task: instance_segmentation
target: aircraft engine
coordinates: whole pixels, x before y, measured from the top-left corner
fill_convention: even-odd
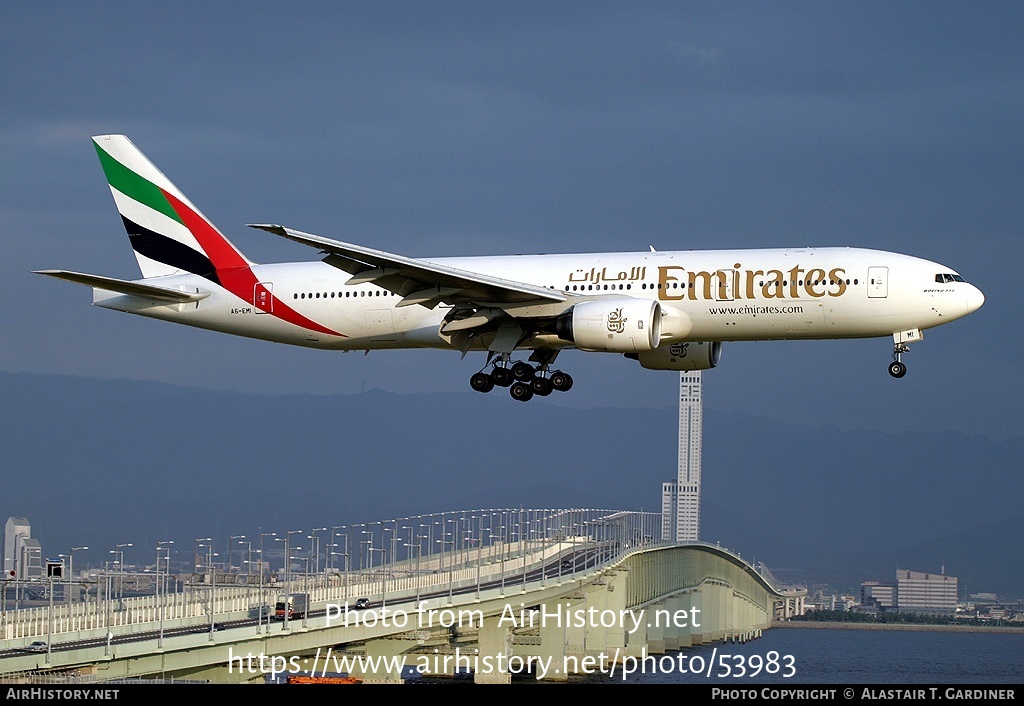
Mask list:
[[[577,348],[584,350],[629,353],[654,350],[660,341],[662,312],[658,303],[650,300],[624,297],[588,301],[577,304],[566,314],[558,320],[558,336],[566,340],[573,341]]]
[[[717,341],[712,342],[684,342],[665,345],[654,350],[639,352],[632,354],[626,352],[625,357],[638,360],[644,369],[663,370],[687,371],[711,369],[717,366],[720,360],[722,344]]]

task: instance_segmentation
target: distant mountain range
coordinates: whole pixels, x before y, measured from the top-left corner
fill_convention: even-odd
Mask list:
[[[134,543],[128,561],[152,562],[157,541],[170,539],[189,547],[196,537],[239,535],[346,524],[448,510],[507,507],[583,507],[659,511],[661,482],[675,479],[677,409],[573,409],[480,394],[395,394],[373,391],[351,396],[272,396],[176,387],[155,383],[0,373],[0,466],[3,472],[0,514],[26,517],[49,557],[88,544],[75,561],[101,563],[115,544]],[[816,428],[705,408],[702,536],[768,565],[779,577],[851,590],[862,580],[892,580],[896,567],[957,575],[965,592],[991,591],[1015,597],[1024,594],[1024,475],[1024,436],[1002,441],[950,433],[889,433]]]

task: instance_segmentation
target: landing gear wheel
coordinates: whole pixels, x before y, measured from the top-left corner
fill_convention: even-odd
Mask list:
[[[906,365],[899,361],[894,361],[888,365],[888,373],[894,378],[903,378],[907,371]]]
[[[533,397],[534,393],[529,384],[522,382],[516,382],[510,386],[510,395],[516,400],[525,402],[528,401]]]
[[[536,377],[530,381],[530,385],[535,395],[544,396],[550,395],[553,390],[553,384],[549,378],[540,377]]]
[[[535,373],[534,368],[527,363],[521,361],[514,363],[511,367],[511,374],[514,379],[520,381],[529,381],[534,377]]]
[[[490,374],[482,372],[478,372],[471,377],[470,384],[473,389],[479,392],[485,393],[489,392],[493,389],[495,384],[494,379]]]
[[[562,392],[568,391],[573,386],[573,380],[570,375],[561,371],[556,371],[550,375],[549,379],[552,385],[553,389]]]
[[[498,386],[507,387],[512,384],[513,380],[512,374],[508,368],[500,367],[495,367],[491,374],[494,384]]]

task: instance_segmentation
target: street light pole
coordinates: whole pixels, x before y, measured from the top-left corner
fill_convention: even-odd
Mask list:
[[[123,579],[124,571],[123,548],[132,547],[133,543],[126,543],[124,544],[119,544],[115,545],[115,554],[119,555],[118,599],[121,600],[123,596]]]
[[[215,640],[213,634],[215,630],[214,625],[215,625],[216,571],[213,561],[214,557],[219,556],[213,552],[213,544],[207,545],[207,565],[211,573],[211,580],[209,584],[208,591],[209,598],[208,602],[210,618],[209,641]]]
[[[445,553],[444,548],[447,543],[452,546],[449,552],[448,583],[448,591],[449,605],[451,605],[453,600],[453,564],[455,543],[454,538],[451,540],[445,540],[443,537],[450,536],[455,536],[450,533],[442,532],[442,538],[438,540],[441,546],[441,559],[443,560]]]
[[[246,584],[248,587],[249,583],[250,566],[252,551],[252,543],[248,540],[244,542],[240,542],[240,546],[244,545],[246,549],[245,560],[240,560],[239,573],[241,573],[241,564],[244,563],[245,567]]]
[[[73,581],[75,577],[73,567],[73,559],[75,551],[84,550],[88,550],[89,548],[87,545],[82,547],[73,547],[70,549],[69,560],[69,581]],[[70,588],[70,582],[69,584],[69,590]]]
[[[422,548],[420,544],[420,536],[416,535],[417,542],[416,544],[408,543],[404,545],[410,550],[416,549],[416,563],[415,567],[416,579],[416,599],[418,604],[420,600],[420,585],[421,581],[420,564],[420,557]],[[410,527],[411,531],[414,528]]]
[[[347,607],[349,595],[349,584],[350,562],[349,535],[347,532],[344,536],[345,540],[345,545],[344,543],[345,550],[343,555],[345,560],[344,569],[344,599]]]
[[[228,551],[227,558],[227,572],[230,573],[232,572],[233,560],[233,540],[238,539],[246,539],[246,535],[241,535],[233,536],[229,535]]]
[[[158,541],[157,546],[157,569],[156,573],[157,581],[157,591],[159,615],[160,624],[159,628],[158,649],[163,649],[164,627],[164,605],[166,601],[166,583],[161,577],[160,569],[161,551],[165,552],[166,573],[169,574],[170,546],[162,546],[173,544],[172,540],[167,541]]]
[[[258,604],[257,613],[257,635],[261,634],[263,627],[263,618],[266,611],[265,601],[263,589],[263,576],[262,567],[263,563],[262,550],[255,550],[260,555],[259,562]],[[249,562],[251,565],[251,558]],[[269,625],[269,616],[268,623]]]
[[[287,531],[284,539],[285,545],[285,607],[284,614],[283,631],[288,631],[289,627],[291,608],[291,579],[290,556],[290,535],[296,533],[301,533],[302,530]]]
[[[385,590],[386,565],[387,559],[387,548],[378,548],[370,546],[367,551],[372,553],[372,552],[377,551],[382,553],[382,558],[380,567],[381,579],[381,614],[383,618],[383,610],[386,605]]]
[[[49,601],[49,610],[47,623],[48,627],[46,656],[45,660],[48,665],[51,659],[52,642],[54,629],[53,600],[53,577],[51,572],[49,578],[49,589],[48,593]]]
[[[311,537],[313,546],[311,548],[314,554],[314,573],[319,574],[319,537],[315,534],[319,531],[327,531],[326,527],[321,528],[315,528],[311,530]]]

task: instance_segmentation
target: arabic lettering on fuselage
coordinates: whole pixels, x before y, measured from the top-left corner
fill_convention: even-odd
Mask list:
[[[607,267],[600,269],[592,268],[588,271],[579,268],[569,275],[568,280],[571,283],[575,283],[586,282],[592,284],[597,284],[601,282],[606,282],[635,281],[642,280],[646,275],[646,267],[636,266],[630,268],[630,272],[621,271],[617,273],[609,273]]]
[[[797,265],[785,271],[777,269],[759,270],[743,269],[742,263],[735,263],[732,268],[709,271],[692,271],[678,265],[659,266],[657,284],[651,283],[658,291],[658,299],[665,301],[689,300],[754,299],[786,299],[834,297],[842,296],[848,289],[845,268],[807,268]],[[607,267],[599,269],[593,267],[588,271],[580,268],[569,274],[568,281],[573,284],[585,283],[595,285],[605,282],[641,281],[645,279],[647,268],[634,266],[628,272],[622,271],[609,273]]]

